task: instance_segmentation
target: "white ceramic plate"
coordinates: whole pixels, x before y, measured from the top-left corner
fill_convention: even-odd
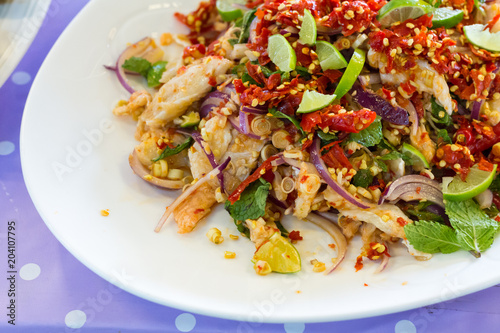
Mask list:
[[[401,247],[392,250],[393,257],[387,269],[380,274],[372,274],[378,263],[366,263],[365,268],[356,273],[353,266],[361,245],[359,241],[353,242],[340,269],[328,276],[311,272],[309,261],[314,258],[325,260],[334,255],[327,245],[333,241],[311,224],[290,219],[283,221],[288,228],[301,230],[307,241],[298,245],[303,261],[303,271],[293,275],[274,274],[264,277],[255,274],[250,261],[254,251],[253,243],[245,239],[229,240],[228,233],[238,233],[226,212],[220,206],[190,234],[178,235],[174,224],[167,225],[158,235],[153,230],[166,205],[179,193],[162,191],[152,187],[134,175],[128,166],[127,157],[136,143],[133,138],[134,126],[132,121],[114,117],[111,111],[117,100],[128,97],[111,72],[104,70],[102,64],[112,64],[127,42],[134,42],[152,33],[171,32],[186,32],[172,17],[175,11],[187,12],[195,8],[195,1],[140,1],[97,0],[90,2],[62,35],[46,59],[34,83],[26,106],[21,133],[21,157],[26,182],[33,201],[49,228],[71,253],[103,278],[136,295],[155,302],[207,315],[247,321],[268,322],[302,321],[309,322],[349,319],[397,312],[449,299],[488,287],[500,282],[500,241],[479,260],[465,252],[436,256],[428,262],[418,262]],[[222,230],[226,240],[220,245],[211,244],[204,235],[213,225]],[[236,260],[222,259],[225,250],[237,252]],[[107,218],[100,215],[101,209],[109,209],[110,214]]]
[[[0,88],[20,61],[33,40],[42,24],[50,5],[51,0],[26,0],[22,1],[6,0],[0,1],[0,37],[0,68]]]

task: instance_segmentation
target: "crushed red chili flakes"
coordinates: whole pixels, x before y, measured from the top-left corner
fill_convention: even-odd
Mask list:
[[[212,0],[208,1],[202,1],[196,10],[187,15],[177,12],[174,15],[176,19],[188,27],[191,31],[188,37],[194,45],[200,41],[199,37],[203,37],[203,41],[211,42],[211,41],[216,39],[219,33],[214,30],[213,23],[218,14],[216,7],[216,0]]]
[[[335,141],[321,148],[320,153],[324,154],[321,157],[325,163],[328,167],[337,169],[338,168],[343,169],[341,168],[346,168],[349,170],[353,168],[351,164],[345,154],[343,149],[339,145],[340,141]],[[322,152],[326,151],[326,153]]]
[[[358,111],[347,111],[339,105],[331,105],[322,110],[306,114],[302,117],[301,126],[306,132],[310,132],[316,126],[323,130],[327,128],[330,131],[341,131],[351,133],[356,133],[368,127],[376,118],[376,113],[368,109],[362,109]]]
[[[339,28],[344,36],[349,36],[358,32],[363,32],[369,28],[373,24],[374,26],[379,23],[375,20],[379,10],[386,4],[386,1],[356,1],[343,1],[340,6],[335,8],[328,16],[323,25],[334,29]]]
[[[437,168],[448,168],[452,169],[460,175],[462,180],[465,180],[469,172],[470,168],[475,163],[474,158],[471,154],[468,148],[458,144],[447,144],[443,146],[437,148],[434,162]]]
[[[292,230],[289,234],[289,239],[293,241],[298,241],[303,240],[303,238],[300,234],[300,231],[294,230]]]

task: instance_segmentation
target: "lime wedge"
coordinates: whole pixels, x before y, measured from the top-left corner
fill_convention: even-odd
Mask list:
[[[347,62],[343,56],[338,50],[335,46],[328,42],[324,41],[318,41],[316,44],[316,52],[318,56],[318,60],[320,61],[320,65],[323,71],[330,69],[339,69],[347,67]]]
[[[216,7],[221,17],[224,21],[232,21],[237,19],[243,15],[243,13],[241,9],[237,8],[234,4],[239,5],[243,5],[243,7],[246,3],[246,1],[244,0],[217,0],[216,3]]]
[[[270,266],[273,272],[284,273],[294,273],[301,270],[301,262],[299,253],[294,246],[277,232],[272,235],[265,243],[261,245],[254,255],[254,259],[266,261]]]
[[[464,26],[463,30],[465,35],[469,41],[469,42],[478,47],[493,52],[500,52],[500,32],[493,33],[488,30],[484,30],[485,25],[477,24],[472,25]]]
[[[338,100],[345,95],[351,88],[357,79],[360,73],[363,68],[365,61],[365,51],[356,48],[340,81],[334,93],[337,97]]]
[[[311,13],[308,9],[304,9],[304,14],[302,24],[299,33],[299,42],[310,46],[314,45],[316,41],[317,33],[316,21]]]
[[[428,162],[422,153],[417,149],[410,144],[404,143],[403,142],[402,153],[405,155],[409,157],[412,163],[412,168],[417,171],[420,171],[426,168],[430,168],[430,166]]]
[[[464,183],[458,175],[450,179],[443,178],[443,198],[452,201],[463,201],[474,197],[486,190],[490,185],[494,178],[497,168],[496,164],[491,172],[480,170],[475,164],[471,169]]]
[[[289,43],[283,35],[277,34],[269,37],[268,44],[268,53],[271,60],[281,71],[285,72],[289,72],[295,69],[296,63],[296,55],[293,49]]]
[[[426,2],[422,0],[393,0],[390,1],[380,9],[377,19],[381,24],[383,26],[389,26],[394,23],[398,22],[402,22],[408,19],[412,19],[417,18],[433,11],[434,7],[430,5]]]
[[[308,113],[316,111],[324,108],[331,104],[335,99],[337,95],[327,95],[319,93],[315,91],[311,91],[307,90],[303,95],[301,103],[299,104],[299,108],[297,109],[297,113]]]
[[[433,24],[432,28],[435,29],[440,27],[444,27],[447,29],[451,28],[455,26],[462,21],[465,13],[461,10],[457,9],[453,10],[448,8],[442,7],[444,8],[439,8],[435,9],[433,13],[432,24]]]

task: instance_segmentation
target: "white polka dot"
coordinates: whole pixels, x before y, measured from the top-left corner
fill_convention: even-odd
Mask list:
[[[416,333],[417,331],[416,327],[415,326],[411,321],[407,320],[400,320],[395,326],[395,333]]]
[[[301,323],[288,323],[284,324],[284,329],[286,333],[303,333],[305,329],[305,324]]]
[[[83,311],[79,310],[73,310],[68,313],[65,317],[65,323],[67,327],[74,329],[78,329],[82,327],[85,323],[87,318],[85,313]]]
[[[196,318],[191,314],[187,313],[183,313],[178,316],[175,320],[175,325],[178,330],[182,332],[189,332],[193,330],[196,324]]]
[[[41,269],[39,265],[32,263],[28,263],[30,264],[26,264],[19,270],[20,277],[24,280],[30,281],[35,279],[40,275]]]
[[[12,80],[15,84],[19,85],[23,85],[28,83],[31,79],[31,75],[29,73],[22,71],[21,71],[14,73],[12,76]]]
[[[0,141],[0,155],[8,155],[12,153],[15,149],[15,145],[12,142],[8,141]]]

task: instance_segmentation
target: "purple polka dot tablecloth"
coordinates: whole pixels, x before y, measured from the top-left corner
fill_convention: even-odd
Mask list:
[[[37,212],[29,196],[22,175],[19,151],[19,133],[24,106],[34,77],[51,47],[67,25],[86,4],[88,0],[53,0],[37,35],[28,51],[10,77],[0,89],[0,241],[1,247],[0,272],[2,281],[0,291],[0,332],[236,332],[276,332],[291,333],[314,332],[390,332],[403,333],[456,331],[497,332],[500,325],[500,290],[497,286],[463,297],[413,310],[377,317],[345,321],[322,323],[292,323],[270,324],[233,321],[199,315],[149,302],[126,292],[97,276],[69,253],[50,232]],[[373,306],[377,307],[377,300],[373,299]]]

